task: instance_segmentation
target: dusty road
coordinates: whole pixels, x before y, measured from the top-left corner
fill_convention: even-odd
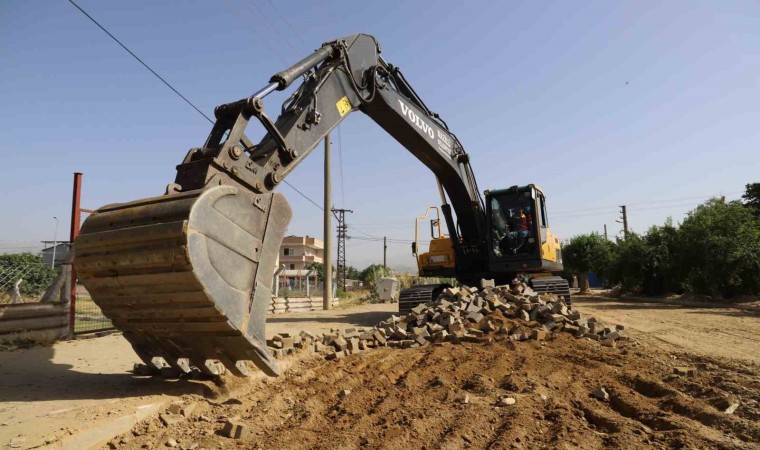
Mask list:
[[[573,301],[576,308],[584,314],[595,316],[604,321],[624,324],[633,330],[632,334],[642,341],[666,349],[677,349],[704,355],[737,358],[760,364],[760,315],[751,312],[728,308],[682,306],[652,302],[609,299],[597,297],[575,297]]]
[[[201,405],[191,421],[165,428],[156,418],[143,423],[111,442],[123,448],[162,447],[169,438],[179,440],[180,448],[194,444],[208,448],[353,448],[361,446],[395,448],[427,446],[431,448],[497,448],[546,446],[571,448],[638,447],[750,448],[760,440],[756,423],[760,418],[759,317],[733,310],[688,308],[591,298],[575,300],[579,310],[607,322],[625,324],[634,340],[615,350],[565,336],[542,347],[534,343],[511,346],[504,343],[406,350],[385,349],[353,356],[334,364],[305,354],[286,361],[286,376],[276,379],[233,380],[221,389],[211,384],[131,377],[127,372],[137,359],[120,335],[57,344],[53,347],[0,352],[0,446],[21,442],[21,449],[57,444],[83,430],[105,429],[104,424],[147,405],[163,406],[170,400],[181,398]],[[369,326],[393,313],[396,305],[363,305],[355,308],[272,316],[268,322],[268,334],[306,330],[317,334],[338,327]],[[218,434],[225,419],[236,416],[253,425],[253,434],[244,441],[233,441]],[[674,365],[699,366],[697,378],[671,378]],[[507,410],[492,406],[496,396],[509,394],[516,398],[518,408]],[[598,402],[587,395],[599,386],[606,386],[612,397],[610,402]],[[721,411],[734,400],[741,404],[733,415]],[[344,387],[352,393],[343,403],[334,396]],[[455,402],[464,393],[472,400],[466,405]]]
[[[100,428],[123,417],[164,404],[183,395],[209,395],[209,386],[204,383],[178,383],[155,379],[135,378],[129,373],[134,363],[141,362],[125,339],[118,334],[98,338],[61,342],[52,346],[0,352],[0,449],[5,448],[13,439],[23,448],[33,448],[67,439],[77,434]],[[296,330],[306,330],[316,333],[329,332],[331,328],[354,326],[371,326],[395,312],[396,304],[371,304],[351,308],[271,316],[268,320],[267,335]]]

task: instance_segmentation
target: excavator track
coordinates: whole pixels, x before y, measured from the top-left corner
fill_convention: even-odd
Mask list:
[[[139,357],[147,364],[159,369],[169,366],[187,373],[196,368],[209,375],[220,375],[226,369],[236,375],[247,375],[250,361],[271,377],[280,374],[276,362],[267,349],[265,341],[266,313],[271,301],[271,288],[278,250],[291,215],[291,210],[284,196],[278,193],[256,194],[237,187],[221,185],[205,189],[173,194],[102,207],[87,218],[74,245],[76,267],[80,280],[96,303],[130,343]]]
[[[402,290],[399,295],[399,313],[402,315],[406,315],[415,307],[419,305],[431,302],[437,299],[443,289],[451,286],[448,284],[430,284],[428,285],[421,285],[415,286]]]

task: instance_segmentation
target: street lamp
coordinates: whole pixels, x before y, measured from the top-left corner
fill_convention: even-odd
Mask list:
[[[52,255],[51,268],[54,268],[56,252],[57,244],[57,235],[58,221],[59,223],[58,217],[54,216],[55,221],[56,225],[55,224],[54,239],[53,250]]]

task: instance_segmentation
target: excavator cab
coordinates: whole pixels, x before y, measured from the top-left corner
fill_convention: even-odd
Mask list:
[[[514,273],[546,271],[562,271],[561,254],[559,239],[551,233],[549,227],[545,196],[537,186],[532,184],[525,186],[513,186],[507,189],[486,191],[487,238],[489,245],[489,267],[492,272],[501,273]]]
[[[543,273],[558,272],[562,270],[560,239],[553,235],[549,227],[545,196],[538,186],[532,184],[524,186],[513,186],[507,189],[485,191],[489,272],[498,274]],[[450,236],[442,234],[440,213],[438,207],[429,207],[424,215],[416,217],[415,228],[415,240],[412,246],[420,276],[447,277],[455,276],[455,253]],[[420,222],[426,220],[430,221],[431,240],[427,252],[420,252],[419,235]],[[431,213],[436,213],[431,220]]]

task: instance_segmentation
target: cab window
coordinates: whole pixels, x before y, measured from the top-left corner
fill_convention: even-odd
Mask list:
[[[492,229],[491,234],[493,242],[492,247],[496,256],[500,257],[505,256],[528,255],[536,252],[536,241],[534,220],[536,220],[534,208],[536,201],[532,191],[524,191],[522,192],[513,192],[497,195],[491,198],[491,223]]]

